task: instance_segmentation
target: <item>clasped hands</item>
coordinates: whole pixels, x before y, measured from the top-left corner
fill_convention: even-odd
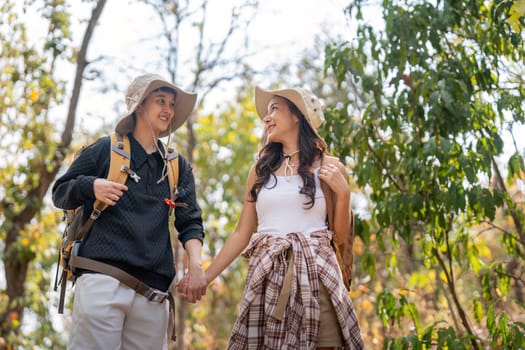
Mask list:
[[[195,303],[199,301],[206,292],[208,282],[204,272],[200,266],[198,268],[190,269],[188,271],[181,280],[176,283],[177,294],[187,301],[191,303]]]

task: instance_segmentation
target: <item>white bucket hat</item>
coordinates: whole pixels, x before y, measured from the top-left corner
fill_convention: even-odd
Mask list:
[[[115,127],[116,132],[122,134],[126,134],[133,131],[134,127],[134,122],[132,116],[136,109],[150,93],[162,87],[166,87],[176,91],[175,104],[175,113],[168,129],[160,134],[160,137],[168,136],[170,132],[174,132],[185,122],[192,112],[196,102],[197,94],[192,92],[187,92],[169,82],[161,76],[157,74],[147,74],[136,77],[129,86],[126,95],[127,112],[117,123]]]
[[[261,120],[267,115],[268,102],[275,96],[279,96],[287,99],[293,103],[305,117],[309,124],[315,132],[322,124],[325,120],[324,114],[322,110],[323,107],[319,98],[310,91],[303,88],[295,88],[275,90],[265,90],[259,87],[255,87],[255,100],[256,110]]]

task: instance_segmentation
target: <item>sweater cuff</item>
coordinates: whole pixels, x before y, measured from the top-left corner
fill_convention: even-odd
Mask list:
[[[87,199],[91,200],[95,200],[94,187],[94,182],[97,178],[94,176],[88,176],[80,175],[77,179],[81,197]]]
[[[204,236],[201,232],[197,231],[194,231],[190,233],[186,233],[183,238],[179,236],[179,240],[181,241],[183,247],[185,247],[185,243],[190,240],[193,239],[197,239],[201,241],[202,244],[203,242]]]

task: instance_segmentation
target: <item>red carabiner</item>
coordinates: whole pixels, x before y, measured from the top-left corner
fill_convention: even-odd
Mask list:
[[[176,206],[175,202],[172,200],[168,198],[165,198],[164,201],[170,208],[175,208]]]

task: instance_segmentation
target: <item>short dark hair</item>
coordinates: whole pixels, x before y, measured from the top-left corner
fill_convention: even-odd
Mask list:
[[[159,92],[160,91],[173,93],[176,98],[177,94],[177,91],[172,88],[166,86],[162,86],[157,89],[151,92],[151,93],[155,92]]]

